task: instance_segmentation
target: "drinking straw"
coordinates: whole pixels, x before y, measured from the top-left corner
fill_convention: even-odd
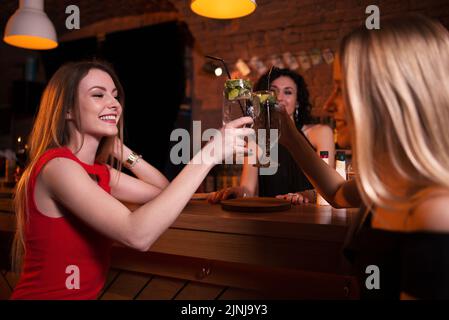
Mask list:
[[[271,120],[270,105],[268,99],[267,100],[265,104],[265,105],[267,112],[265,124],[265,128],[269,133],[271,126]],[[272,65],[268,73],[267,78],[267,90],[270,90],[270,86],[271,74],[274,68],[274,65]],[[267,152],[266,152],[268,157],[270,157],[270,134],[268,134],[266,138],[266,144]]]
[[[274,67],[274,65],[272,65],[269,71],[267,78],[267,83],[268,87],[267,85],[267,90],[270,90],[270,86],[271,74]]]
[[[224,67],[228,77],[228,79],[231,79],[231,76],[226,63],[225,62],[222,58],[220,58],[212,56],[207,55],[204,57],[211,59],[219,61],[222,63]]]
[[[228,68],[226,63],[225,62],[222,58],[206,55],[205,57],[213,60],[220,61],[223,65],[227,74],[229,80],[231,80],[231,76]],[[245,116],[245,113],[242,105],[240,100],[238,100],[239,105],[243,116]]]
[[[267,114],[266,113],[266,118],[265,129],[266,129],[268,133],[266,137],[266,146],[267,150],[266,153],[269,158],[270,156],[270,136],[271,122],[270,103],[268,98],[265,102],[265,106]]]

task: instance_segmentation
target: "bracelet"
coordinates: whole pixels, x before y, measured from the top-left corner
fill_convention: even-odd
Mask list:
[[[142,157],[141,155],[137,154],[136,153],[132,151],[128,157],[125,163],[125,167],[129,169],[133,168]]]

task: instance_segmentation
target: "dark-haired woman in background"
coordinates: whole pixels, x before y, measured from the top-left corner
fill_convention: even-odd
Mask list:
[[[292,70],[274,68],[271,72],[269,82],[267,73],[260,78],[254,87],[254,91],[265,90],[271,90],[275,92],[279,106],[285,109],[298,130],[304,134],[318,154],[322,151],[329,151],[329,164],[333,169],[334,165],[335,147],[332,130],[329,126],[321,124],[314,124],[311,115],[311,105],[309,101],[309,93],[305,82],[302,76]],[[278,160],[280,165],[275,175],[258,175],[258,169],[250,164],[244,163],[240,185],[236,187],[226,188],[210,195],[209,201],[215,203],[230,197],[262,196],[283,198],[289,200],[294,204],[311,201],[316,197],[312,186],[306,177],[297,166],[287,149],[279,144],[278,149]]]

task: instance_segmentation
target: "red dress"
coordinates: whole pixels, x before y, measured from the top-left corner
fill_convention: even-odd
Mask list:
[[[41,213],[37,208],[34,197],[35,184],[38,174],[46,163],[54,158],[61,157],[70,159],[80,164],[89,174],[97,175],[98,185],[110,194],[109,178],[109,169],[104,165],[99,164],[89,165],[81,162],[67,147],[47,150],[39,159],[31,174],[27,190],[28,206],[28,220],[25,231],[25,241],[26,253],[24,259],[23,270],[19,281],[12,294],[11,299],[95,299],[103,288],[109,266],[112,241],[87,225],[68,211],[61,218],[51,218]]]

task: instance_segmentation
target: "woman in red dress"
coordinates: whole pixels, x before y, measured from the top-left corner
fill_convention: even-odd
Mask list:
[[[251,129],[241,127],[252,122],[251,118],[240,118],[227,125],[226,132],[234,138],[236,143],[220,152],[211,152],[233,139],[224,139],[224,135],[217,136],[203,148],[171,183],[157,170],[121,143],[123,128],[123,90],[115,73],[107,64],[98,62],[78,62],[64,65],[52,77],[43,94],[39,110],[30,138],[30,162],[17,186],[15,205],[18,223],[13,249],[13,268],[21,272],[20,279],[12,295],[11,299],[93,299],[97,297],[104,284],[108,269],[111,244],[115,241],[138,250],[146,251],[175,220],[214,164],[238,152],[246,152],[243,138],[250,133]],[[132,212],[121,202],[142,204],[139,208]],[[120,172],[122,164],[131,170],[135,177]],[[201,161],[201,154],[213,155],[209,161]]]

